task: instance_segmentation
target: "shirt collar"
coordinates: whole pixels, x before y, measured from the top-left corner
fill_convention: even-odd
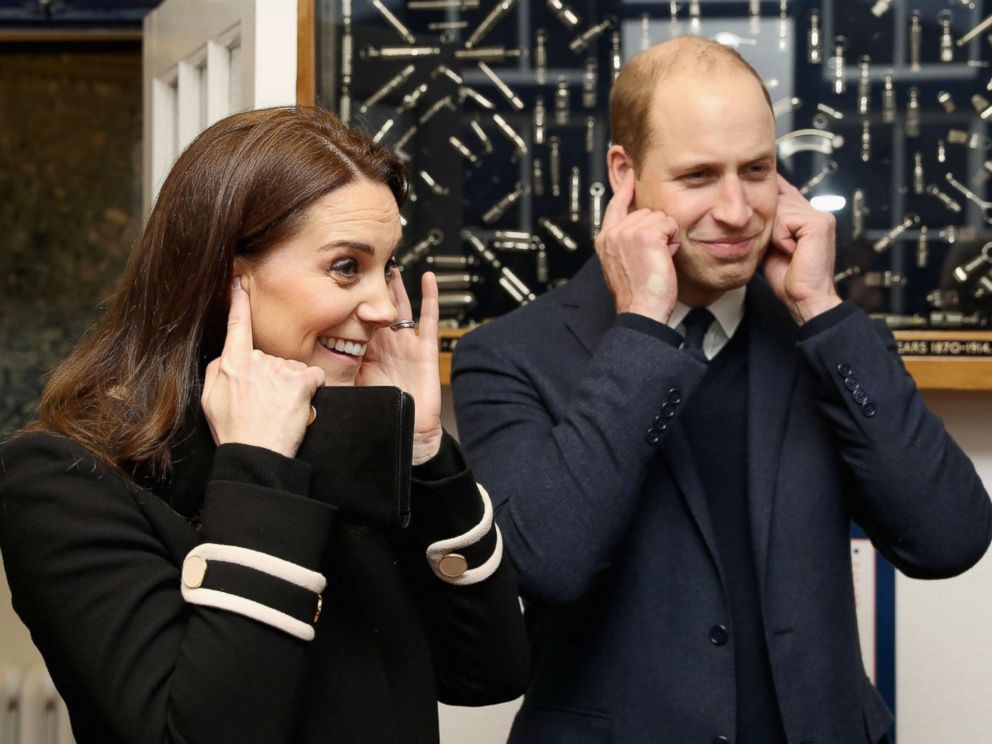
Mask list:
[[[744,303],[747,289],[746,285],[725,292],[707,307],[713,315],[727,338],[732,338],[743,318],[744,310]],[[667,324],[671,329],[677,329],[691,309],[679,300]]]

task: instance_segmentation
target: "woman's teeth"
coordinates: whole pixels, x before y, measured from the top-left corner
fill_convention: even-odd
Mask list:
[[[367,344],[362,344],[346,340],[328,337],[322,337],[318,339],[322,345],[331,350],[355,356],[362,356],[366,353]]]

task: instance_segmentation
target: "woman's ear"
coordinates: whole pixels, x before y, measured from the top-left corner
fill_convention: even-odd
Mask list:
[[[239,256],[234,259],[233,266],[233,272],[232,277],[240,277],[241,285],[244,290],[250,293],[251,277],[252,279],[251,262]]]
[[[607,165],[608,175],[612,191],[616,192],[622,182],[628,171],[633,169],[633,163],[626,153],[622,145],[612,145],[607,152]]]

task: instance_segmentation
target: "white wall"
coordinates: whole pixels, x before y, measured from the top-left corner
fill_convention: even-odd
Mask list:
[[[992,552],[979,565],[960,578],[937,582],[915,581],[898,575],[896,589],[897,724],[900,744],[927,744],[989,740],[992,720],[992,622]],[[931,409],[943,418],[949,431],[971,456],[987,488],[992,491],[992,394],[968,394],[932,393],[925,396]],[[442,744],[503,744],[519,702],[477,709],[440,707]],[[12,612],[5,577],[0,577],[0,661],[25,665],[39,658],[23,626]],[[454,432],[450,389],[446,389],[444,422]]]
[[[992,740],[992,637],[992,555],[991,551],[975,568],[955,579],[933,582],[914,580],[898,575],[896,586],[896,689],[898,744],[928,744]],[[931,393],[925,396],[929,407],[943,419],[949,431],[973,460],[987,490],[992,491],[992,394]]]

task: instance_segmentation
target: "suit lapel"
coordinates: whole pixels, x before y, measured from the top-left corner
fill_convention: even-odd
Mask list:
[[[747,432],[748,492],[752,542],[759,588],[763,592],[770,524],[782,447],[798,370],[798,355],[795,350],[798,328],[782,304],[777,300],[763,277],[757,276],[749,285],[745,307],[745,321],[748,325],[749,342],[748,359],[748,405]]]
[[[568,328],[590,354],[594,353],[602,337],[613,324],[616,317],[614,301],[605,283],[598,258],[594,256],[574,276],[561,290],[560,303],[564,312],[564,322]]]
[[[681,424],[676,423],[669,432],[658,455],[666,466],[677,486],[684,496],[687,506],[702,536],[708,550],[721,575],[723,571],[716,539],[709,512],[707,500],[699,474],[699,468]]]
[[[605,283],[598,258],[592,257],[562,290],[560,303],[564,310],[565,324],[590,354],[594,353],[602,337],[613,324],[616,318],[614,300]],[[658,455],[684,496],[688,507],[717,566],[720,566],[714,533],[709,514],[705,495],[694,456],[681,426],[676,419]]]

